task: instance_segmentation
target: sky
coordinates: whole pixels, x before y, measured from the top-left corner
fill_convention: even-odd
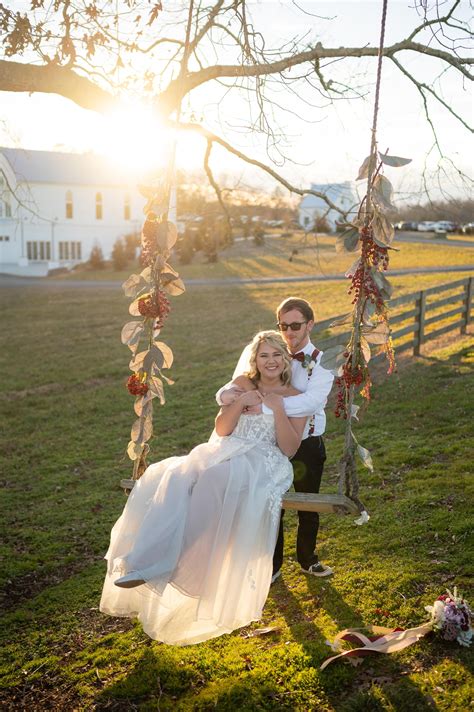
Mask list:
[[[313,88],[300,89],[300,97],[305,103],[297,108],[298,118],[291,112],[296,106],[275,91],[274,98],[290,111],[276,111],[286,160],[278,169],[284,177],[298,186],[353,180],[369,149],[376,66],[375,60],[352,60],[352,83],[360,87],[363,98],[348,102],[343,99],[328,104]],[[4,93],[2,97],[0,144],[42,150],[94,151],[105,154],[139,172],[152,155],[165,155],[171,137],[164,130],[157,130],[152,118],[143,113],[137,118],[136,109],[129,109],[120,116],[106,117],[81,109],[66,99],[51,95]],[[249,4],[255,27],[263,27],[275,45],[303,33],[327,47],[377,45],[380,27],[381,1],[301,2],[299,6],[304,12],[298,12],[293,0],[278,2],[262,1]],[[439,153],[431,151],[433,136],[423,114],[422,104],[416,89],[389,61],[384,61],[378,132],[379,149],[414,160],[407,168],[386,170],[401,198],[409,196],[420,189],[420,179],[426,160],[430,173],[439,165]],[[207,87],[196,91],[192,106],[185,102],[183,109],[204,117],[204,123],[218,134],[230,138],[239,149],[266,163],[270,163],[262,137],[248,131],[242,118],[246,112],[247,94],[222,99],[221,90]],[[430,111],[443,152],[465,173],[472,176],[472,137],[444,108],[430,101]],[[274,184],[217,149],[213,156],[213,170],[227,185],[250,184],[270,189]],[[403,39],[421,20],[414,7],[415,0],[389,0],[386,35],[386,45]],[[439,89],[445,101],[472,124],[472,92],[452,73],[443,79]],[[197,171],[202,162],[203,142],[186,134],[179,139],[178,164],[186,170]],[[419,81],[432,82],[437,72],[433,60],[412,54],[404,61]],[[465,196],[446,161],[448,173],[444,178],[443,188],[447,194]],[[336,80],[342,77],[340,64],[334,63],[324,70],[325,76]],[[457,15],[468,20],[469,4],[466,0]],[[440,191],[432,181],[435,198]]]

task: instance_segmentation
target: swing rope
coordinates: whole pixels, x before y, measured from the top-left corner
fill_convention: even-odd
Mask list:
[[[345,435],[344,453],[341,459],[340,470],[339,490],[340,496],[344,492],[347,497],[355,503],[360,511],[366,510],[358,496],[359,490],[359,484],[354,456],[355,446],[351,427],[352,413],[356,386],[352,383],[349,390],[348,407],[348,417]],[[376,134],[380,102],[380,96],[383,52],[384,46],[388,0],[383,0],[383,5],[381,21],[374,106],[371,136],[367,183],[367,191],[365,199],[365,213],[364,226],[368,228],[371,218],[370,203],[374,174],[376,170],[377,140]],[[358,299],[355,318],[353,323],[352,338],[353,343],[359,343],[361,325],[366,296],[361,289]]]

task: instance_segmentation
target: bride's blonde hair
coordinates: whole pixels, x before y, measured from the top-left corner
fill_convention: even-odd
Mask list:
[[[291,381],[291,360],[285,343],[279,332],[274,330],[260,331],[255,335],[250,345],[249,364],[249,369],[245,374],[254,383],[258,382],[260,378],[260,374],[257,368],[256,361],[257,354],[259,347],[262,342],[267,342],[271,347],[276,349],[282,354],[284,362],[284,368],[280,376],[282,381],[283,385],[288,385]]]

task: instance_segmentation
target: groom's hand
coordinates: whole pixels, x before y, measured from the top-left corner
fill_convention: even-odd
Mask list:
[[[225,388],[221,390],[220,397],[221,405],[230,405],[236,401],[245,391],[242,389],[235,386],[230,386],[232,387]]]
[[[253,390],[249,391],[246,391],[240,398],[244,406],[243,413],[246,414],[260,414],[262,411],[261,406],[262,400],[262,396],[258,390]]]

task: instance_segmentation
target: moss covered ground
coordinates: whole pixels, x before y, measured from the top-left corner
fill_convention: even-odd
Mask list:
[[[295,515],[286,515],[286,545],[283,575],[271,589],[261,622],[196,647],[174,648],[149,640],[136,622],[102,616],[98,610],[109,532],[125,501],[118,481],[130,475],[130,464],[124,453],[133,417],[132,401],[126,390],[128,351],[119,341],[121,326],[127,319],[128,301],[115,290],[62,288],[54,283],[50,286],[1,289],[3,326],[0,335],[3,377],[0,385],[2,493],[1,585],[3,592],[1,699],[4,710],[286,710],[361,711],[398,710],[468,710],[472,704],[472,652],[430,636],[398,655],[367,659],[358,667],[339,662],[320,673],[319,666],[331,651],[325,643],[344,627],[372,624],[408,627],[426,621],[425,605],[455,583],[470,598],[469,560],[472,526],[472,406],[474,349],[472,336],[451,337],[449,343],[416,359],[407,358],[395,377],[378,376],[373,399],[357,428],[359,441],[373,452],[375,473],[361,472],[361,494],[372,515],[369,525],[357,528],[350,517],[322,516],[320,557],[335,569],[334,578],[318,580],[302,575],[294,559]],[[209,436],[215,413],[214,392],[228,378],[241,347],[257,329],[274,325],[273,308],[287,292],[279,285],[209,289],[196,287],[173,301],[173,311],[161,336],[175,351],[174,386],[167,390],[168,404],[156,409],[152,456],[156,459],[183,453]],[[312,285],[307,283],[290,287],[313,302],[321,319],[346,310],[347,296],[340,284]],[[328,457],[323,491],[334,491],[344,426],[329,414],[327,439]],[[393,278],[398,294],[452,279],[428,276]]]

